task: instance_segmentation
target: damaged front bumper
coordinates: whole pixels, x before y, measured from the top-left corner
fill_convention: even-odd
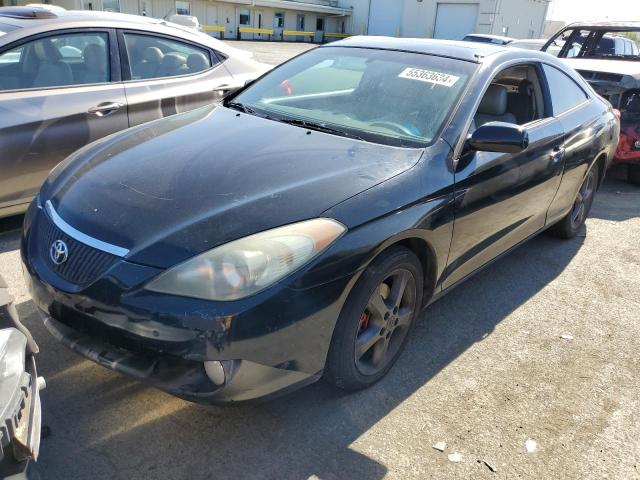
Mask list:
[[[33,467],[32,462],[37,460],[39,451],[41,431],[41,405],[39,392],[45,385],[43,379],[38,377],[35,359],[37,347],[30,334],[20,322],[15,308],[3,281],[0,276],[0,434],[0,479],[34,479],[39,478]]]
[[[228,360],[200,362],[163,354],[148,355],[124,349],[76,331],[42,312],[45,327],[55,338],[75,352],[103,366],[189,401],[206,404],[221,404],[266,399],[301,387],[319,379],[320,373],[312,375],[297,371],[272,367],[245,360]]]

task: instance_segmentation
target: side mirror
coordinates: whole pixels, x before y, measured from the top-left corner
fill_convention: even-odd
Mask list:
[[[510,153],[517,153],[525,150],[529,144],[529,136],[527,130],[519,125],[501,122],[489,122],[476,129],[467,140],[468,147],[473,150],[480,151]]]

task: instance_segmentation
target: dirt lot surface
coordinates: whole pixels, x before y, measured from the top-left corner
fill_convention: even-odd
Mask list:
[[[39,468],[44,479],[367,479],[514,479],[640,479],[640,189],[610,178],[598,195],[583,235],[568,242],[540,236],[496,263],[429,308],[423,316],[408,347],[387,378],[369,390],[348,396],[320,383],[269,403],[250,407],[221,408],[196,406],[146,387],[80,358],[52,339],[45,330],[24,288],[18,252],[18,219],[0,221],[0,272],[12,287],[20,314],[40,345],[39,366],[49,385],[42,395],[45,422],[52,434],[42,443]],[[444,453],[431,447],[439,441],[447,443]],[[447,459],[454,451],[461,454],[457,463]]]
[[[317,45],[306,43],[284,42],[248,41],[225,41],[231,46],[242,49],[252,51],[254,55],[255,60],[273,65],[276,65],[290,58],[317,46]]]

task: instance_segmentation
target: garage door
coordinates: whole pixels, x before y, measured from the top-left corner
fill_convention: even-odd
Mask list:
[[[372,0],[370,10],[368,34],[373,35],[396,36],[398,32],[402,18],[403,1],[398,0]]]
[[[466,35],[475,31],[479,8],[478,4],[450,3],[438,3],[434,33],[434,38],[454,40],[460,40]]]

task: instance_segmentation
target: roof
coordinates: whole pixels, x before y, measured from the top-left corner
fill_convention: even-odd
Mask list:
[[[89,10],[52,10],[47,8],[33,7],[0,7],[0,17],[4,23],[9,23],[23,27],[42,22],[55,23],[70,21],[103,21],[132,23],[143,24],[159,24],[168,23],[163,20],[135,15]]]
[[[576,22],[569,24],[562,28],[562,30],[571,29],[578,27],[580,28],[601,29],[607,29],[611,31],[622,31],[640,29],[640,21],[605,21],[607,22],[599,21],[583,21],[581,22]]]
[[[482,43],[416,38],[402,38],[378,36],[354,36],[343,40],[324,45],[319,48],[329,48],[338,46],[394,50],[427,54],[458,59],[478,63],[485,57],[505,51],[505,46],[488,43]]]
[[[472,34],[468,34],[464,36],[467,37],[472,37],[487,38],[505,41],[512,41],[516,39],[512,37],[510,37],[491,34],[487,34],[473,33]]]

